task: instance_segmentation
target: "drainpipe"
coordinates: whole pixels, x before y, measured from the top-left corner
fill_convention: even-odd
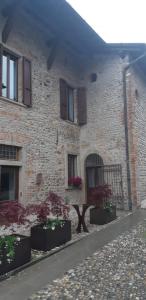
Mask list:
[[[129,137],[128,120],[128,100],[127,91],[126,76],[128,69],[133,65],[145,57],[146,57],[146,53],[143,53],[143,54],[132,61],[125,66],[123,70],[123,89],[124,107],[124,115],[125,133],[125,137],[126,151],[126,155],[127,173],[127,178],[128,196],[128,204],[129,210],[132,210],[132,206],[131,189],[131,178],[130,165],[130,161],[129,144]]]

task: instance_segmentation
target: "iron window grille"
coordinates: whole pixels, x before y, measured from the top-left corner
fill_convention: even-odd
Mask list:
[[[72,178],[73,177],[77,176],[77,155],[75,155],[69,154],[68,157],[68,179]]]
[[[17,161],[19,159],[18,154],[19,154],[18,152],[19,148],[15,146],[5,145],[1,144],[0,147],[0,159],[3,160],[12,160]]]

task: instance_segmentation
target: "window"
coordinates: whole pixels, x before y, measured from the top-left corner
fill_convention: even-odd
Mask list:
[[[17,101],[17,88],[18,90],[17,83],[17,66],[18,62],[17,57],[5,51],[3,51],[2,56],[2,88],[1,95],[12,100]]]
[[[0,158],[1,162],[0,167],[0,201],[9,200],[18,200],[19,177],[19,166],[13,166],[11,162],[14,161],[18,161],[19,157],[19,148],[15,146],[5,145],[1,144],[0,147]],[[5,164],[5,161],[7,161],[7,164]],[[10,162],[10,166],[9,164],[8,162]]]
[[[74,122],[74,92],[73,88],[72,88],[68,86],[67,86],[68,102],[68,114],[67,119],[72,122]]]
[[[22,98],[20,102],[27,106],[27,107],[31,107],[32,105],[32,84],[31,80],[32,76],[31,69],[31,61],[28,59],[24,57],[20,60],[18,60],[20,56],[16,54],[14,54],[9,50],[8,50],[2,47],[4,46],[0,44],[0,96],[1,96],[8,99],[13,101],[14,102],[19,102],[18,100],[18,70],[22,69],[22,73],[19,76],[23,78],[22,83],[21,89],[23,90],[23,94]],[[20,67],[20,63],[21,65],[22,63],[21,68]]]
[[[6,166],[0,166],[0,201],[9,200],[18,200],[18,179],[19,169],[18,167]]]
[[[14,146],[4,145],[0,145],[0,159],[5,160],[18,160],[18,152],[19,148]]]
[[[65,120],[70,120],[68,121],[74,122],[74,89],[67,84],[63,79],[60,79],[60,106],[61,118]]]
[[[85,87],[81,87],[76,89],[76,93],[74,93],[75,89],[71,88],[66,82],[64,79],[60,79],[60,117],[64,120],[68,120],[72,122],[75,122],[75,119],[77,119],[77,124],[81,126],[86,124],[87,122],[87,106],[86,93],[86,89]],[[76,102],[75,104],[75,99],[74,94],[76,94]],[[76,116],[74,119],[74,115]],[[76,110],[75,108],[76,106]]]
[[[76,177],[77,175],[77,155],[75,155],[69,154],[68,157],[68,180],[73,177]]]

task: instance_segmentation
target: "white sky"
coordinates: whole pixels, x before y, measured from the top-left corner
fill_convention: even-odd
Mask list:
[[[67,0],[72,6],[94,29],[106,42],[142,42],[146,43],[146,0]]]

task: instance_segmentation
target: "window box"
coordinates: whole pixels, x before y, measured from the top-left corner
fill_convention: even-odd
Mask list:
[[[0,249],[0,258],[1,262],[0,267],[0,275],[2,275],[20,266],[25,264],[30,261],[31,257],[31,250],[30,237],[27,237],[22,235],[14,234],[13,237],[17,237],[16,238],[16,242],[14,242],[14,255],[10,262],[8,261],[9,257],[7,256],[8,252],[7,249],[4,243]],[[17,240],[18,238],[19,240],[18,242]]]
[[[48,251],[67,242],[71,240],[71,221],[69,220],[60,220],[63,222],[63,226],[57,225],[54,230],[49,228],[45,229],[43,228],[45,225],[45,223],[40,224],[32,227],[31,230],[31,246],[32,248],[37,250]]]
[[[101,225],[106,224],[116,219],[116,206],[114,205],[113,204],[110,210],[105,208],[106,209],[102,208],[99,208],[95,207],[90,209],[90,224],[92,224]]]
[[[82,179],[78,176],[74,177],[69,178],[68,183],[69,187],[73,188],[74,189],[81,189],[82,185]]]
[[[82,187],[80,186],[70,186],[70,185],[65,189],[71,191],[77,190],[78,192],[78,190],[81,191]]]

